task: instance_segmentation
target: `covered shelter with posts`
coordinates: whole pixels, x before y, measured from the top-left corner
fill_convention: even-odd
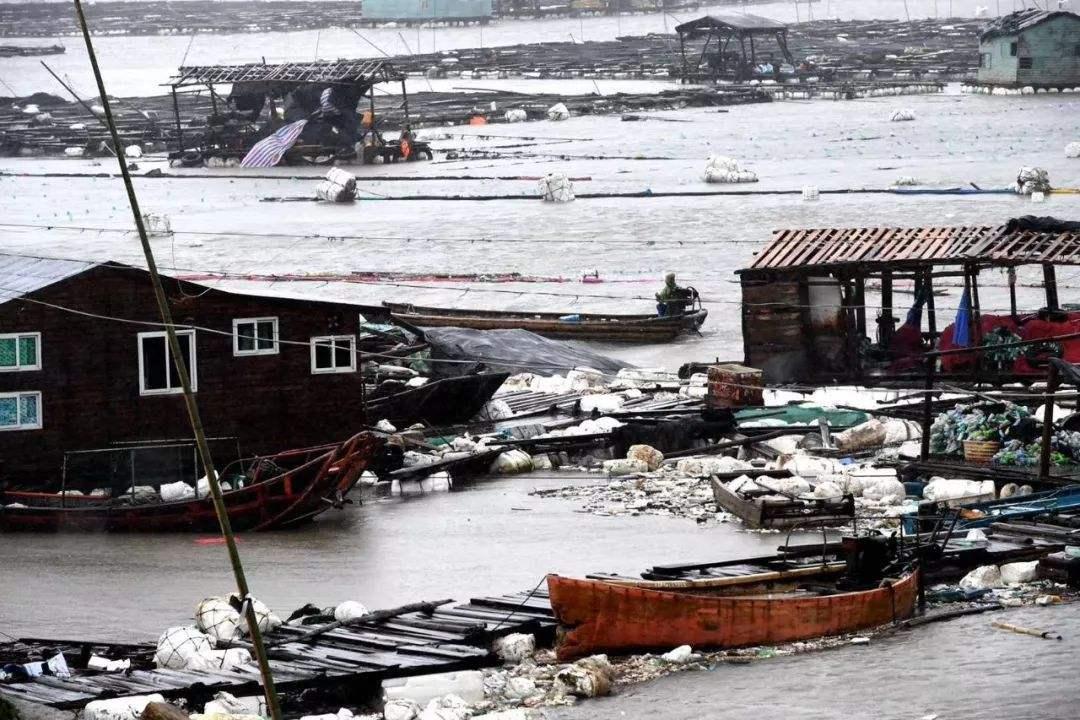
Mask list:
[[[781,230],[740,274],[745,364],[761,369],[768,383],[853,381],[878,384],[900,384],[922,378],[928,370],[955,381],[1003,382],[1044,377],[1050,356],[1080,362],[1080,314],[1077,307],[1059,302],[1056,266],[1080,264],[1080,223],[1025,216],[1000,226],[837,228]],[[1041,307],[1025,310],[1018,307],[1017,287],[1041,286],[1045,294]],[[1007,282],[980,288],[980,274],[996,268]],[[1018,283],[1017,272],[1030,265],[1036,277],[1024,270],[1026,283]],[[997,297],[988,308],[980,299],[991,293]],[[958,348],[978,348],[979,352],[950,352]],[[949,309],[935,305],[948,296]]]
[[[302,120],[308,121],[286,158],[301,156],[311,160],[322,158],[337,160],[358,159],[369,162],[380,155],[386,160],[407,159],[416,144],[383,142],[375,109],[375,87],[380,84],[399,83],[405,120],[400,130],[403,137],[411,140],[405,75],[383,60],[343,60],[331,62],[190,66],[181,67],[169,83],[173,100],[177,146],[169,158],[193,165],[214,157],[225,159],[242,157],[258,142],[290,124]],[[205,121],[185,126],[181,113],[181,95],[208,93],[212,109]]]
[[[787,46],[787,25],[771,19],[750,14],[709,15],[678,25],[675,29],[679,37],[682,77],[684,82],[695,82],[703,80],[730,80],[738,82],[758,78],[780,78],[782,64],[786,63],[794,74],[794,60]],[[779,58],[773,50],[765,50],[763,41],[773,40],[779,51]],[[698,51],[695,42],[702,39],[704,43]]]

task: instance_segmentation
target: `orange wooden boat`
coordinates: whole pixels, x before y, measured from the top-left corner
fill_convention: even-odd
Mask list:
[[[685,644],[697,648],[731,648],[798,641],[856,631],[911,617],[918,596],[918,570],[907,570],[898,577],[883,579],[878,587],[821,595],[822,584],[835,585],[836,577],[845,572],[845,564],[840,562],[738,577],[661,581],[641,581],[630,579],[572,579],[550,574],[547,579],[552,608],[565,633],[556,651],[560,662],[599,652],[624,653],[653,650],[667,650]]]

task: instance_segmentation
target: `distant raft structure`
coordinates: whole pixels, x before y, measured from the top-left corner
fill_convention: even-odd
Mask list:
[[[175,150],[168,155],[172,165],[199,166],[243,159],[243,167],[263,167],[300,161],[315,164],[392,162],[433,157],[429,145],[412,137],[405,79],[390,63],[378,60],[345,60],[333,62],[191,66],[181,67],[170,82],[175,118]],[[375,89],[378,84],[400,82],[404,115],[402,126],[392,129],[397,138],[384,138],[375,109]],[[208,93],[212,112],[202,120],[184,119],[181,108],[181,97]],[[194,147],[185,143],[185,127],[189,138],[199,138]],[[221,86],[230,86],[228,95],[218,94]]]
[[[787,45],[787,24],[752,14],[722,14],[705,16],[676,26],[679,43],[683,82],[722,81],[744,82],[756,79],[779,80],[782,75],[794,77],[796,72],[795,61]],[[761,52],[754,39],[773,39],[780,56],[774,51]],[[698,51],[687,44],[705,38],[704,46]]]

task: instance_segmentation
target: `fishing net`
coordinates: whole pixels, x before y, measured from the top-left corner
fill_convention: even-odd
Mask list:
[[[194,626],[170,627],[159,638],[155,655],[155,664],[160,668],[182,669],[188,666],[188,661],[213,650],[211,639]]]
[[[241,617],[238,611],[227,601],[219,597],[203,599],[197,606],[195,614],[196,626],[199,630],[208,635],[216,646],[239,638],[243,635],[240,630]]]

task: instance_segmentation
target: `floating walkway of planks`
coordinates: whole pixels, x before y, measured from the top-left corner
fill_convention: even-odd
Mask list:
[[[436,609],[432,614],[415,612],[369,626],[340,627],[308,641],[289,640],[311,630],[314,626],[284,627],[270,634],[267,640],[276,643],[271,652],[271,665],[278,690],[286,695],[307,688],[347,688],[352,696],[376,695],[386,679],[493,666],[500,662],[488,647],[494,638],[514,632],[534,633],[542,643],[552,641],[556,623],[543,587],[530,595],[525,592],[504,596],[475,598],[468,603]],[[260,693],[258,668],[253,664],[232,670],[176,670],[152,668],[152,645],[113,645],[96,642],[30,639],[0,645],[0,665],[25,662],[30,651],[48,648],[64,652],[70,663],[93,653],[113,658],[132,657],[132,671],[104,673],[75,669],[70,677],[40,676],[29,681],[0,683],[0,695],[62,709],[77,709],[96,699],[154,693],[200,705],[222,690],[240,696]]]

